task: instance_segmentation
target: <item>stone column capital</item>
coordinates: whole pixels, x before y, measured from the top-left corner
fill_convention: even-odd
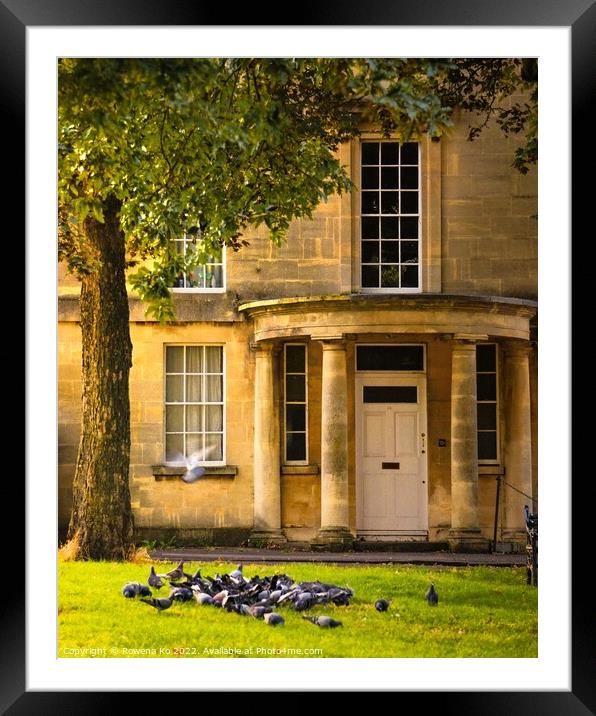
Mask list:
[[[456,348],[465,350],[466,348],[469,350],[475,349],[478,342],[487,341],[489,336],[485,334],[477,334],[457,333],[453,334],[452,341],[453,347]]]
[[[323,350],[346,350],[347,345],[347,341],[342,333],[337,335],[319,336],[315,339],[321,343]]]
[[[277,352],[281,349],[281,345],[277,341],[271,340],[264,340],[260,341],[249,341],[249,350],[255,353],[259,352],[266,353],[273,353]]]
[[[530,355],[531,349],[530,342],[525,340],[512,340],[504,343],[503,348],[506,358],[524,358]]]

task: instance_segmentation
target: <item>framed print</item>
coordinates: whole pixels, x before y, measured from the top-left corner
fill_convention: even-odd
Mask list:
[[[26,177],[27,377],[27,479],[22,491],[17,480],[8,480],[14,502],[26,505],[26,550],[21,559],[6,536],[12,595],[3,612],[2,707],[9,713],[106,710],[125,691],[396,691],[424,697],[423,705],[467,713],[586,713],[594,710],[592,621],[582,546],[587,543],[587,480],[575,481],[573,495],[573,555],[571,551],[570,312],[570,213],[585,210],[589,182],[576,180],[571,198],[570,164],[571,134],[587,116],[593,78],[592,49],[596,12],[590,0],[559,5],[532,2],[492,5],[470,1],[441,4],[433,0],[413,7],[316,7],[300,14],[300,25],[278,25],[278,17],[257,24],[240,8],[234,25],[219,25],[220,13],[183,2],[169,8],[158,2],[103,3],[89,8],[69,0],[48,7],[33,1],[1,0],[2,99],[11,133],[17,137],[26,121],[26,163],[15,161],[7,188],[16,195]],[[541,491],[541,570],[537,659],[302,659],[297,670],[285,659],[242,659],[216,660],[164,659],[67,659],[56,656],[58,495],[56,410],[57,361],[55,240],[56,226],[56,65],[58,57],[226,57],[286,56],[317,57],[446,57],[449,50],[458,57],[537,57],[540,70],[540,134],[538,277],[540,295],[539,416]],[[416,291],[433,294],[433,278],[422,262],[435,248],[413,226],[424,226],[424,171],[433,147],[395,151],[370,135],[356,157],[363,198],[358,214],[362,248],[354,279],[369,301],[380,307],[393,288],[403,301],[416,301]],[[164,342],[164,371],[155,390],[163,391],[163,429],[151,440],[164,442],[164,464],[151,475],[163,487],[176,471],[175,457],[199,446],[202,458],[187,469],[232,478],[234,441],[226,431],[233,354],[215,334],[199,344],[185,336]],[[242,314],[262,321],[259,329],[284,341],[277,359],[286,391],[279,407],[280,460],[287,475],[307,475],[318,446],[333,443],[335,433],[315,418],[323,411],[310,387],[337,356],[337,337],[315,327],[305,339],[278,304],[275,316],[294,330],[283,334],[273,319],[262,318],[262,307],[238,300]],[[353,357],[355,386],[362,387],[359,408],[372,413],[392,394],[396,421],[420,404],[435,358],[408,339],[396,360],[415,361],[403,375],[382,373],[385,354],[369,339]],[[488,347],[484,369],[478,370],[478,444],[484,469],[499,463],[498,444],[508,446],[498,426],[498,364],[510,358]],[[176,285],[179,301],[190,301],[204,291],[213,302],[225,293],[235,260],[224,252],[194,273],[181,272]],[[361,533],[385,531],[387,526],[356,513]],[[408,531],[425,529],[426,508],[409,517]],[[254,358],[260,372],[270,367],[267,349]],[[360,447],[369,436],[366,426],[356,429],[355,441]],[[314,383],[331,402],[335,390]],[[383,458],[388,470],[397,470],[397,458]],[[179,239],[181,256],[192,241]],[[266,472],[270,455],[258,456]],[[590,143],[585,141],[581,156],[589,155]],[[354,448],[355,459],[362,459],[361,447]],[[5,205],[19,205],[15,195]]]

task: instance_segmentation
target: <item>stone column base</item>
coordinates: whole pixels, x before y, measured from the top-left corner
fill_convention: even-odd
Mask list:
[[[490,546],[490,540],[482,535],[480,529],[450,529],[448,535],[448,542],[450,551],[454,552],[471,553],[469,552],[480,553],[489,552]]]
[[[351,549],[354,542],[354,537],[350,531],[344,527],[326,527],[319,530],[313,547],[318,547],[331,550]]]
[[[251,547],[263,548],[280,546],[287,544],[287,539],[282,530],[271,529],[273,530],[253,530],[250,535],[248,541],[248,545]]]
[[[508,551],[514,553],[525,553],[528,542],[527,539],[527,533],[525,529],[505,529],[502,533],[498,533],[499,541],[504,547],[506,544]]]

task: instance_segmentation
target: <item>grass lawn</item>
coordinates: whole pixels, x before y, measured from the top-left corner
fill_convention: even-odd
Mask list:
[[[286,620],[285,626],[271,628],[262,621],[190,602],[173,604],[168,611],[161,613],[135,599],[125,599],[120,590],[127,581],[147,582],[149,563],[59,562],[58,657],[207,657],[211,656],[262,657],[537,657],[537,589],[525,585],[525,569],[498,567],[439,568],[403,565],[343,566],[308,563],[276,565],[244,564],[245,577],[285,572],[296,581],[318,580],[352,588],[355,594],[349,607],[317,606],[306,614],[326,614],[343,621],[343,628],[324,630],[302,619],[302,615],[282,605],[278,610]],[[220,563],[185,563],[185,572],[192,573],[200,566],[204,577],[231,571],[236,565]],[[437,607],[428,607],[423,595],[432,580],[441,598]],[[376,598],[391,599],[389,611],[378,614],[373,605]],[[156,570],[163,573],[176,565],[161,562]],[[165,587],[155,596],[167,596],[169,588]]]

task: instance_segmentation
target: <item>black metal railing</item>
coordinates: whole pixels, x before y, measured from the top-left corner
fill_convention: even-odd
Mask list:
[[[527,505],[524,506],[527,538],[526,554],[527,552],[527,584],[538,587],[538,517],[537,513],[531,513]]]

